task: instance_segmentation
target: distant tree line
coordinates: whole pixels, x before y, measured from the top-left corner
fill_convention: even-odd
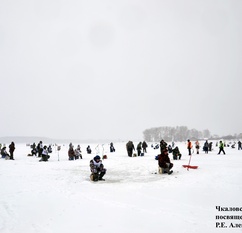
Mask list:
[[[197,131],[199,130],[193,129],[188,129],[188,127],[184,126],[169,127],[165,126],[166,127],[156,127],[144,130],[143,135],[144,136],[144,140],[150,142],[157,142],[161,140],[162,139],[166,141],[184,141],[188,139],[192,140],[196,140],[206,138],[210,138],[211,134],[209,130]]]
[[[171,127],[165,126],[163,127],[154,127],[143,131],[144,140],[150,142],[158,142],[162,139],[166,141],[186,141],[187,139],[194,140],[206,139],[215,140],[221,139],[228,140],[235,140],[242,139],[242,133],[238,134],[224,136],[212,135],[208,129],[201,131],[194,129],[187,129],[189,128],[185,126],[181,126]]]
[[[242,133],[238,134],[231,135],[221,136],[223,137],[216,135],[214,135],[209,139],[214,140],[222,139],[227,140],[241,140],[242,138]]]

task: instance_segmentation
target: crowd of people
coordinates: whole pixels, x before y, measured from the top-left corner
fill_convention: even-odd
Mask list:
[[[43,145],[43,143],[41,140],[37,145],[34,143],[30,146],[31,148],[31,154],[28,155],[31,156],[35,156],[40,158],[40,160],[38,161],[43,162],[41,161],[47,162],[50,157],[50,155],[52,152],[52,147],[51,145],[47,146],[48,145]]]
[[[208,142],[206,139],[203,145],[202,150],[203,150],[205,154],[207,154],[213,150],[213,142]],[[222,151],[224,155],[225,153],[226,155],[224,148],[229,146],[231,145],[227,144],[221,140],[220,141],[216,143],[216,147],[220,148],[219,149],[218,153],[219,155]],[[190,140],[188,138],[187,143],[188,154],[191,155],[191,152],[193,148],[193,146]],[[199,154],[200,146],[200,145],[199,141],[196,141],[195,144],[196,154]],[[238,150],[242,150],[241,140],[237,142],[238,146]],[[234,142],[231,146],[231,148],[235,148],[236,142]]]
[[[159,149],[160,153],[154,158],[158,161],[158,173],[161,174],[165,174],[165,173],[169,175],[173,173],[172,169],[173,165],[169,156],[170,153],[174,161],[181,159],[182,155],[178,147],[173,141],[171,145],[167,145],[169,144],[162,139],[159,144],[157,142],[155,145],[151,144],[151,148],[155,150]],[[90,162],[89,164],[91,173],[90,178],[93,181],[105,180],[103,178],[106,173],[106,169],[103,164],[100,156],[98,151],[96,151],[96,154]],[[50,153],[52,153],[52,146],[43,145],[42,140],[36,145],[34,142],[31,146],[31,154],[28,155],[31,156],[40,157],[40,162],[43,161],[47,162],[50,157]],[[132,140],[126,143],[126,149],[128,157],[144,156],[147,151],[148,143],[147,145],[146,141],[140,142],[135,146]],[[15,143],[11,142],[8,147],[4,144],[3,147],[0,143],[0,149],[1,157],[4,159],[14,160]],[[75,149],[73,144],[70,142],[68,150],[68,160],[75,160],[83,158],[80,144]],[[213,150],[213,142],[209,142],[206,139],[201,149],[207,154]],[[221,140],[215,144],[219,149],[218,154],[226,154],[224,148],[230,145]],[[190,156],[194,153],[193,144],[189,138],[187,141],[188,156]],[[200,150],[201,148],[200,143],[197,139],[194,144],[194,147],[196,151],[196,154],[200,154]],[[242,150],[242,145],[241,140],[231,146],[231,148],[235,148],[235,145],[238,144],[238,150]],[[108,145],[110,145],[110,154],[116,151],[112,142]],[[93,152],[89,144],[86,149],[87,154],[91,154]]]

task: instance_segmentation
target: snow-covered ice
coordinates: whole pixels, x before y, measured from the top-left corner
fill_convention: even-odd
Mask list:
[[[242,211],[218,211],[215,206],[228,207],[242,207],[242,184],[241,180],[242,174],[242,151],[225,146],[226,155],[217,155],[218,147],[208,154],[201,151],[199,155],[193,153],[191,165],[197,165],[199,169],[186,169],[181,166],[187,164],[189,159],[185,142],[177,144],[183,156],[180,160],[173,160],[171,154],[169,155],[174,165],[172,175],[153,174],[157,171],[157,162],[154,157],[160,152],[151,148],[151,142],[144,157],[128,157],[124,142],[114,143],[116,153],[109,153],[109,144],[99,145],[99,155],[106,154],[108,158],[102,161],[107,170],[106,180],[94,183],[89,180],[90,171],[89,162],[96,154],[95,148],[98,144],[90,144],[93,151],[91,155],[86,153],[87,144],[81,144],[83,160],[68,161],[68,144],[62,147],[59,152],[54,149],[48,162],[39,162],[39,158],[26,156],[30,153],[30,147],[23,144],[17,144],[14,154],[15,161],[0,159],[0,233],[64,233],[68,232],[77,233],[81,232],[90,233],[131,233],[136,232],[143,233],[170,232],[168,233],[242,232],[242,227],[231,228],[237,224],[242,224],[242,219],[233,220],[221,219],[216,221],[216,216],[242,216]],[[227,228],[216,228],[216,222],[225,222]]]

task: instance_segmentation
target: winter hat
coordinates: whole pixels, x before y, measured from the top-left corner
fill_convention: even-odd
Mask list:
[[[99,155],[96,155],[94,158],[95,162],[97,160],[100,160],[101,159]]]

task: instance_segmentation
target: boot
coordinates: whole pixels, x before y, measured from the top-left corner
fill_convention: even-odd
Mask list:
[[[104,174],[101,173],[98,178],[99,181],[105,181],[105,179],[103,179]]]
[[[171,170],[168,172],[168,176],[169,175],[173,173],[173,170]]]

